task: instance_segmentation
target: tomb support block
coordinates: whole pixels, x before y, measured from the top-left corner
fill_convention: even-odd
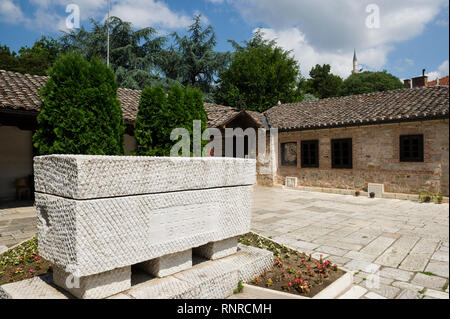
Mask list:
[[[74,296],[81,299],[100,299],[108,297],[131,288],[131,266],[124,267],[93,275],[78,278],[60,268],[55,266],[53,270],[53,283],[69,292]]]
[[[207,244],[194,249],[194,254],[206,258],[210,260],[214,260],[222,258],[237,253],[238,241],[239,237],[233,237],[224,240],[213,242]]]
[[[138,267],[150,274],[160,278],[169,276],[176,273],[192,268],[192,249],[184,251],[167,255],[157,258],[138,264]]]

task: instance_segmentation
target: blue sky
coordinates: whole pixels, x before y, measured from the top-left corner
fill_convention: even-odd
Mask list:
[[[228,39],[239,41],[248,40],[256,28],[261,27],[268,39],[276,39],[279,45],[290,50],[299,62],[302,74],[307,77],[311,66],[327,63],[332,66],[332,72],[345,78],[351,73],[353,49],[356,48],[361,67],[367,70],[386,70],[403,79],[420,75],[423,67],[431,79],[449,74],[449,11],[448,2],[444,0],[323,0],[319,1],[299,0],[112,0],[112,14],[131,22],[137,27],[153,26],[163,34],[175,31],[182,33],[195,13],[203,13],[206,22],[214,26],[218,39],[218,50],[231,50]],[[88,18],[103,19],[106,13],[106,0],[0,0],[0,44],[5,44],[16,50],[25,45],[31,46],[42,35],[58,36],[58,30],[66,28],[66,5],[77,4],[80,9],[81,25],[87,25]]]

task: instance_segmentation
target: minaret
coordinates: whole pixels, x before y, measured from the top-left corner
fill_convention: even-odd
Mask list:
[[[358,59],[357,61],[356,49],[354,50],[353,65],[353,69],[352,74],[358,74],[359,72]]]

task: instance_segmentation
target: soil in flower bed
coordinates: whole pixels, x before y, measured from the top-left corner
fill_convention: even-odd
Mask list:
[[[259,236],[253,233],[249,233],[242,236],[239,241],[242,244],[268,250],[274,253],[275,262],[271,269],[267,270],[260,276],[254,278],[249,284],[278,291],[300,295],[306,297],[312,297],[345,274],[345,273],[329,260],[321,258],[317,260],[306,254],[289,248]]]
[[[48,261],[39,256],[37,248],[37,238],[34,238],[0,255],[0,285],[23,280],[46,274],[52,270],[52,264]]]

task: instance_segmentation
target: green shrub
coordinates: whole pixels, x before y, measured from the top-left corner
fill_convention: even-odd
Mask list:
[[[98,59],[93,59],[89,62],[76,53],[60,56],[49,71],[50,78],[42,88],[40,94],[43,99],[40,113],[37,118],[38,128],[33,138],[34,144],[40,155],[53,154],[78,154],[101,155],[124,155],[124,145],[123,136],[125,129],[121,106],[117,96],[117,85],[112,71]]]
[[[135,135],[137,143],[137,147],[136,154],[140,156],[169,156],[171,149],[175,142],[170,139],[171,131],[176,128],[183,128],[187,129],[191,136],[191,154],[193,141],[192,139],[193,125],[194,120],[201,120],[202,131],[206,129],[207,125],[207,118],[202,95],[201,90],[188,87],[184,88],[179,85],[172,86],[167,94],[162,87],[154,87],[143,89],[139,104],[139,110],[135,124]],[[202,146],[206,143],[202,141]]]

